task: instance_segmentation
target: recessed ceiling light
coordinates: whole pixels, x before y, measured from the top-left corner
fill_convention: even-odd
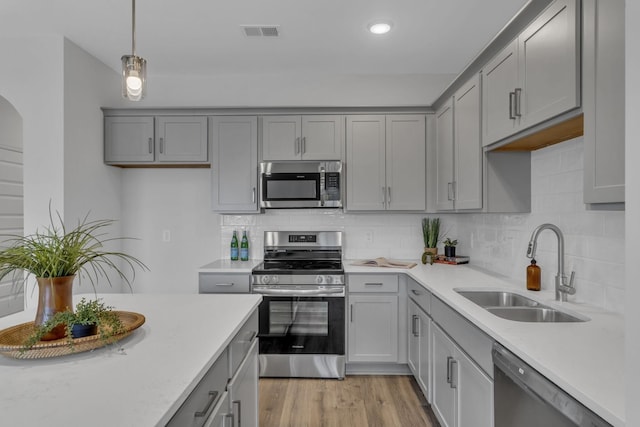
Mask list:
[[[380,35],[388,33],[391,29],[391,24],[387,22],[374,22],[369,25],[368,28],[371,33],[378,35]]]

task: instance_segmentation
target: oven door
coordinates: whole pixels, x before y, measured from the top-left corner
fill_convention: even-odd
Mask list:
[[[264,296],[259,308],[259,354],[324,354],[345,355],[345,297],[272,296]]]

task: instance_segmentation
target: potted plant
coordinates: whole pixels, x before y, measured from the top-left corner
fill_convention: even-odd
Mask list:
[[[113,311],[113,307],[107,306],[99,300],[94,300],[88,301],[83,297],[75,307],[75,311],[69,310],[57,312],[43,324],[35,327],[34,332],[26,341],[23,350],[28,350],[46,335],[55,329],[60,327],[64,328],[69,345],[73,347],[73,339],[99,334],[101,339],[108,342],[111,337],[123,333],[125,329],[123,324],[116,312]]]
[[[439,241],[440,225],[440,218],[422,218],[422,227],[424,246],[424,252],[422,257],[422,261],[425,265],[429,260],[431,264],[437,252],[437,245]]]
[[[71,230],[66,228],[59,214],[57,215],[60,225],[56,226],[50,209],[50,225],[28,236],[11,236],[2,246],[7,248],[0,250],[0,280],[13,273],[13,281],[25,283],[29,276],[35,276],[39,288],[38,305],[35,321],[36,326],[42,326],[57,313],[64,311],[73,311],[72,298],[72,284],[77,274],[80,281],[84,277],[88,277],[95,291],[95,285],[99,277],[105,277],[110,285],[109,271],[114,271],[131,289],[131,283],[135,276],[135,267],[148,268],[141,261],[134,257],[120,252],[109,250],[104,247],[106,243],[125,238],[105,238],[104,229],[112,224],[114,220],[104,220],[88,221],[88,215]],[[42,336],[42,340],[50,340],[62,338],[67,334],[63,325],[59,325]],[[121,262],[130,268],[132,275],[131,281],[118,263]]]
[[[447,237],[443,242],[444,245],[445,257],[455,257],[456,255],[456,246],[458,243],[457,239],[453,240]]]

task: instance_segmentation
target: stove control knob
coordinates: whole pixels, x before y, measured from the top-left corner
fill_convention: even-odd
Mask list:
[[[333,281],[333,277],[331,276],[325,276],[324,278],[324,282],[327,284],[331,284]]]
[[[266,276],[262,276],[261,279],[262,284],[269,284],[271,278],[272,277],[264,275]]]
[[[320,275],[316,276],[316,283],[319,284],[323,284],[324,282],[324,277]]]
[[[271,277],[271,283],[273,284],[277,284],[279,281],[279,277],[274,275],[274,276]]]

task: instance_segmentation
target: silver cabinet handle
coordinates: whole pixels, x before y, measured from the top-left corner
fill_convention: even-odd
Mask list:
[[[252,190],[252,203],[255,203],[256,201],[256,187],[253,187]]]
[[[418,296],[422,294],[422,293],[416,290],[411,290],[411,291],[413,294]]]
[[[150,137],[148,139],[148,151],[150,155],[153,151],[153,139],[154,138]]]
[[[238,423],[237,424],[238,427],[241,427],[241,401],[239,400],[234,400],[232,403],[235,407],[236,403],[238,407],[237,416]]]
[[[383,286],[383,283],[381,282],[368,282],[363,284],[366,286]]]
[[[521,111],[521,101],[522,89],[520,88],[516,88],[514,92],[514,96],[515,100],[514,104],[515,114],[513,114],[517,117],[521,117],[522,116]]]
[[[295,154],[299,154],[300,152],[300,139],[298,136],[295,140],[294,146],[294,150]]]
[[[386,193],[384,185],[382,188],[381,186],[382,192],[382,197],[383,195],[382,202],[383,206],[387,205],[386,204]]]
[[[389,187],[387,187],[387,191],[388,197],[387,199],[389,204],[391,204],[391,188]]]
[[[514,111],[515,97],[515,92],[509,92],[509,119],[513,120],[517,119],[516,118]]]
[[[350,322],[353,322],[353,318],[354,318],[353,314],[354,310],[353,308],[353,304],[350,304]]]
[[[160,139],[160,153],[163,153],[164,151],[164,139],[162,136]]]
[[[235,283],[231,282],[233,283],[216,283],[215,286],[224,287],[231,287],[235,285]]]
[[[451,385],[452,381],[451,367],[451,363],[453,359],[453,357],[449,356],[447,358],[447,383]]]
[[[453,182],[448,182],[448,187],[447,191],[448,195],[448,200],[450,201],[454,200],[453,189]]]
[[[218,393],[219,395],[218,391],[209,391],[208,394],[209,395],[209,399],[203,410],[195,412],[194,415],[196,417],[205,417],[209,411],[213,406],[217,399]]]
[[[456,376],[458,360],[452,358],[450,364],[451,362],[451,388],[457,388],[457,374]]]
[[[412,318],[412,332],[413,336],[418,337],[419,335],[418,328],[416,322],[419,318],[417,315],[413,315]]]
[[[302,146],[301,150],[302,154],[306,153],[306,137],[302,137]]]

